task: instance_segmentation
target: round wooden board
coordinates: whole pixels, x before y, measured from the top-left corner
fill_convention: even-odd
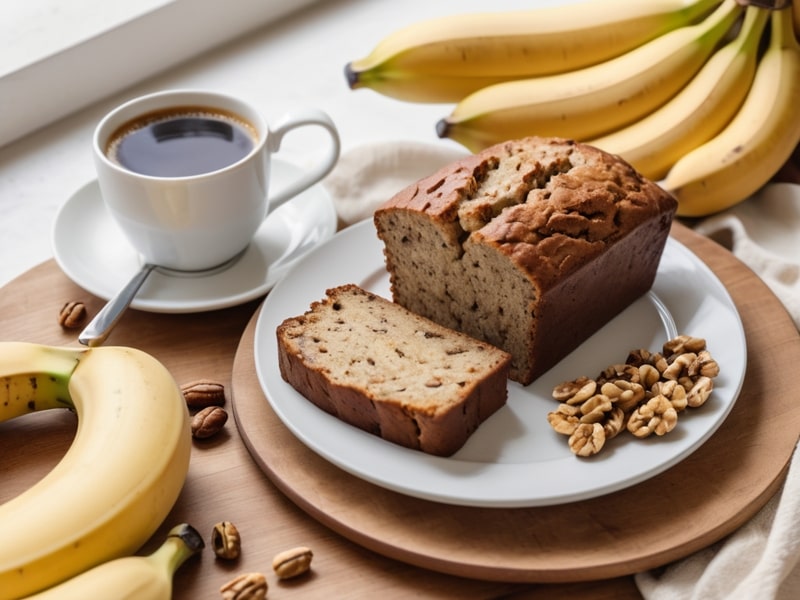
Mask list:
[[[232,380],[234,414],[242,437],[256,463],[287,496],[317,520],[356,543],[391,558],[449,574],[506,582],[572,582],[617,577],[660,566],[707,546],[735,530],[756,513],[779,488],[800,432],[800,405],[794,400],[800,358],[800,335],[780,302],[758,277],[722,247],[676,223],[672,234],[705,261],[727,287],[739,310],[746,331],[748,363],[743,390],[729,418],[706,444],[678,465],[639,485],[599,498],[557,506],[516,509],[473,508],[441,504],[398,494],[356,478],[325,461],[296,439],[273,412],[263,394],[255,373],[253,344],[257,312],[244,331],[234,363]]]

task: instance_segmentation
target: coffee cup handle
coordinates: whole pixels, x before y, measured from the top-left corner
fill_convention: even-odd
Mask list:
[[[276,208],[321,180],[332,170],[338,160],[340,152],[340,140],[338,131],[330,117],[321,110],[310,108],[290,111],[271,129],[267,140],[268,152],[273,153],[278,152],[283,136],[293,129],[304,126],[316,125],[326,130],[330,137],[330,143],[325,154],[316,165],[306,171],[293,182],[274,194],[270,191],[269,198],[270,211]]]

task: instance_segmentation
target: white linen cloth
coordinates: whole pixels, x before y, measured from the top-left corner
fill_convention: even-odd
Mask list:
[[[636,583],[647,600],[795,600],[800,596],[800,460],[797,447],[787,477],[782,489],[766,504],[756,516],[726,539],[662,570],[637,574]],[[693,229],[719,242],[761,277],[785,306],[800,330],[800,185],[792,183],[771,183],[745,202],[701,221]]]
[[[795,600],[800,598],[800,462],[797,448],[786,480],[781,490],[747,523],[725,539],[684,559],[656,570],[637,574],[634,579],[645,600]],[[694,230],[722,244],[760,276],[785,306],[800,330],[800,185],[789,183],[772,183],[744,203],[694,224]],[[405,186],[429,174],[467,153],[447,146],[400,141],[359,146],[343,153],[337,166],[323,183],[333,199],[341,224],[349,225],[371,216],[375,208]]]

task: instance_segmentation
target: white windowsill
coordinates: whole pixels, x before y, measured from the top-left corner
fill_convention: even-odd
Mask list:
[[[320,0],[147,0],[135,2],[100,0],[4,0],[0,4],[0,146],[103,98],[223,43]]]

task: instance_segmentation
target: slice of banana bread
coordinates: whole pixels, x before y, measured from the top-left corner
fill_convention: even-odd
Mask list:
[[[349,284],[327,290],[327,297],[314,303],[305,314],[285,320],[277,329],[279,364],[282,377],[300,393],[320,408],[346,422],[394,443],[434,455],[449,456],[458,450],[481,423],[506,403],[510,356],[503,351],[415,315],[399,305]]]
[[[390,275],[393,300],[418,314],[506,350],[513,356],[510,378],[524,384],[532,382],[652,286],[677,204],[672,196],[642,176],[620,158],[574,141],[546,138],[526,138],[497,145],[456,162],[403,189],[375,212],[374,219]]]

